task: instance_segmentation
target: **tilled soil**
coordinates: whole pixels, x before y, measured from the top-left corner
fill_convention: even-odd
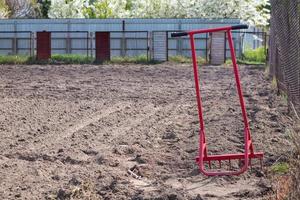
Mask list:
[[[258,162],[254,164],[253,169],[238,177],[206,177],[200,174],[195,159],[198,149],[198,134],[199,126],[195,96],[192,68],[189,64],[164,63],[156,65],[130,65],[36,66],[0,66],[0,199],[174,199],[262,199],[272,193],[272,186],[266,177],[268,166],[285,159],[290,150],[287,133],[291,120],[286,114],[287,110],[285,104],[272,89],[270,80],[266,80],[263,68],[250,66],[240,66],[240,72],[254,144],[257,151],[265,152],[264,168],[260,171]],[[235,87],[232,68],[227,66],[206,66],[200,69],[201,85],[209,154],[243,152],[243,124]]]

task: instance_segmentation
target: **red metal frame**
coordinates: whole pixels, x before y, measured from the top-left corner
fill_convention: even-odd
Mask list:
[[[238,68],[236,59],[234,47],[231,30],[238,29],[239,26],[235,27],[230,26],[226,27],[207,29],[190,31],[185,35],[189,35],[192,53],[194,76],[196,92],[198,111],[199,120],[200,124],[199,138],[199,155],[196,159],[199,166],[200,171],[204,174],[208,176],[234,175],[239,175],[247,170],[249,165],[251,164],[251,159],[258,158],[261,162],[263,157],[263,152],[255,153],[253,145],[251,138],[251,132],[250,132],[246,109],[243,97]],[[205,127],[204,123],[203,116],[202,102],[200,92],[200,88],[198,76],[198,69],[196,52],[195,48],[194,35],[204,33],[217,32],[222,30],[228,34],[228,40],[230,48],[231,55],[235,78],[243,119],[244,125],[244,140],[245,144],[244,149],[244,153],[234,154],[212,155],[208,155],[207,151],[207,147],[205,135]],[[214,171],[205,169],[204,162],[208,162],[210,169],[211,167],[211,161],[218,161],[220,165],[222,160],[229,160],[229,164],[231,160],[239,160],[243,161],[244,165],[240,169],[236,171],[232,170],[226,171],[219,171],[221,170]],[[183,36],[182,34],[177,36]]]

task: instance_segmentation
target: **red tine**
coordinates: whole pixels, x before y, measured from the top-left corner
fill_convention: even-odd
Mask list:
[[[221,160],[219,160],[219,168],[221,168]]]

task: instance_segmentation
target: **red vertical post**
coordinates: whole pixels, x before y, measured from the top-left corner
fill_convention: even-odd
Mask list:
[[[100,62],[108,60],[110,60],[110,32],[96,32],[96,61],[100,61]]]
[[[44,31],[42,32],[37,32],[37,59],[40,60],[46,60],[50,58],[51,56],[51,32],[48,32]]]

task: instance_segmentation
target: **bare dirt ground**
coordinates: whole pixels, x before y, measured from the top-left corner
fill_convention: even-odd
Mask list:
[[[273,191],[267,177],[266,167],[263,172],[255,169],[237,177],[205,177],[198,172],[198,167],[194,160],[197,155],[199,125],[195,97],[192,68],[190,64],[181,64],[166,63],[155,65],[45,66],[0,66],[0,199],[161,199],[264,199]],[[287,130],[290,122],[285,105],[271,88],[270,80],[266,80],[263,68],[241,66],[241,78],[249,116],[254,144],[257,150],[265,152],[264,166],[268,166],[285,158],[290,151]],[[221,66],[206,66],[200,70],[206,127],[210,153],[233,152],[241,152],[243,148],[243,126],[231,67]],[[135,173],[142,177],[138,179],[127,171],[137,165]]]

